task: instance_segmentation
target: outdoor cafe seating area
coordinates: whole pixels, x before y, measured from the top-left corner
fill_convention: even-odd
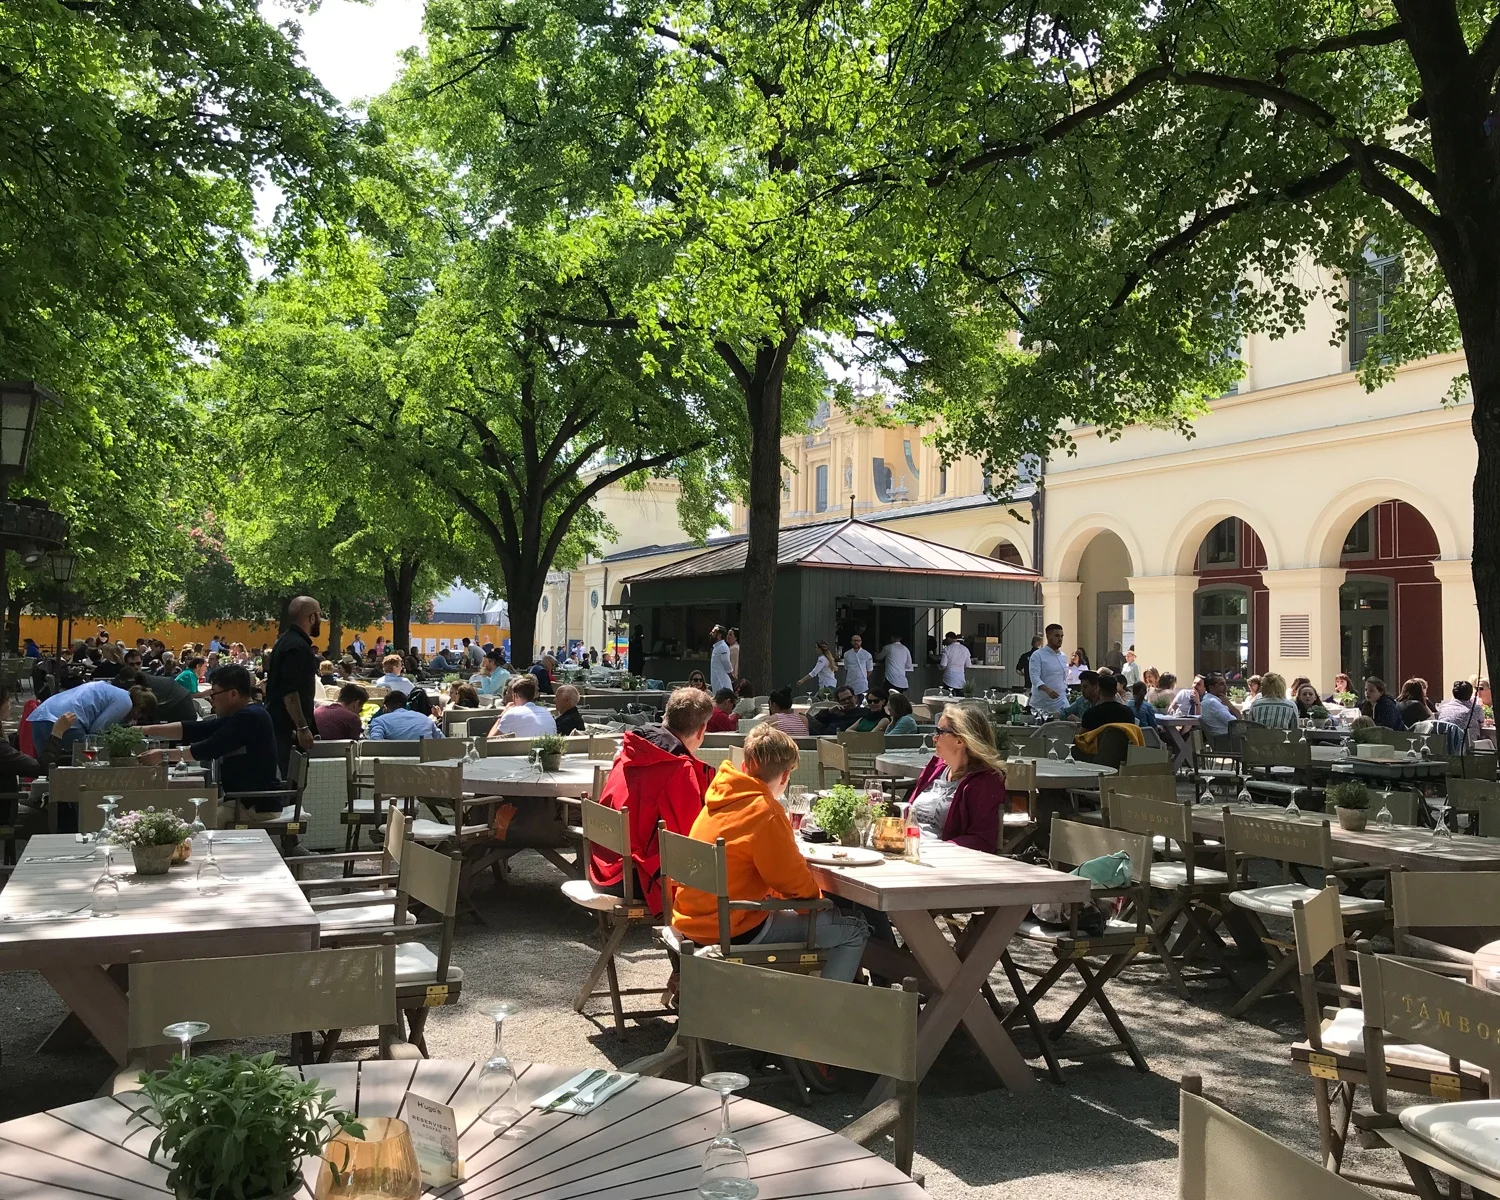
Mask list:
[[[660,833],[663,886],[694,886],[720,898],[719,938],[699,947],[650,915],[626,872],[622,895],[598,890],[581,870],[593,846],[630,853],[628,816],[596,803],[629,721],[592,720],[554,762],[529,738],[488,738],[492,709],[446,711],[444,739],[322,742],[294,755],[280,812],[256,814],[198,770],[102,761],[55,767],[45,785],[0,800],[0,961],[9,972],[37,972],[69,1012],[42,1048],[0,1042],[7,1064],[96,1044],[114,1064],[95,1081],[100,1096],[0,1124],[0,1181],[27,1179],[22,1195],[160,1195],[165,1177],[129,1118],[141,1107],[140,1070],[272,1038],[296,1080],[314,1080],[358,1119],[413,1118],[430,1103],[455,1130],[449,1158],[404,1168],[408,1194],[495,1196],[527,1182],[576,1185],[575,1194],[671,1194],[804,1196],[859,1191],[918,1198],[927,1154],[945,1135],[921,1115],[958,1042],[987,1090],[1080,1089],[1099,1071],[1154,1073],[1141,998],[1168,997],[1200,1012],[1204,1030],[1274,1012],[1295,1022],[1266,1085],[1300,1097],[1319,1136],[1314,1160],[1238,1120],[1184,1073],[1179,1148],[1184,1195],[1355,1196],[1394,1186],[1427,1197],[1453,1186],[1500,1195],[1490,1084],[1500,1056],[1500,808],[1494,752],[1448,755],[1440,737],[1377,733],[1353,746],[1334,729],[1271,730],[1239,722],[1221,739],[1179,721],[1167,737],[1075,756],[1073,724],[1007,725],[1008,698],[944,696],[917,708],[919,727],[931,726],[946,704],[984,704],[995,717],[1010,803],[993,853],[939,841],[893,851],[877,841],[878,820],[801,847],[824,899],[881,914],[892,935],[869,940],[857,983],[818,978],[824,955],[810,938],[750,947],[733,940],[722,847]],[[521,1012],[514,996],[475,993],[464,969],[490,946],[524,936],[512,915],[513,873],[552,873],[551,921],[570,925],[589,962],[556,999],[589,1019],[606,1066],[526,1063],[505,1053],[502,1031]],[[784,804],[803,837],[814,834],[819,799],[842,785],[888,810],[932,757],[932,733],[803,737]],[[176,812],[190,833],[179,861],[154,877],[110,832],[146,813]],[[433,1052],[428,1038],[471,1007],[494,1031],[460,1059]],[[800,1116],[826,1091],[831,1067],[852,1119],[834,1131]],[[706,734],[698,758],[739,764],[759,713],[734,733]],[[640,690],[596,713],[651,721],[670,688]],[[299,1167],[312,1195],[348,1195],[324,1156]],[[1261,1191],[1234,1191],[1234,1156],[1253,1158]],[[1057,1131],[1015,1127],[1003,1136],[1046,1139]],[[715,1154],[726,1163],[724,1190],[713,1191]]]

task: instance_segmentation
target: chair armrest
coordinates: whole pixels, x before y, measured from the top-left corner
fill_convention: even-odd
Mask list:
[[[1400,938],[1401,948],[1412,952],[1409,961],[1426,969],[1431,969],[1429,960],[1434,960],[1458,966],[1471,967],[1473,962],[1473,952],[1454,947],[1426,938],[1403,933]]]
[[[398,943],[413,941],[431,935],[441,935],[444,926],[439,923],[420,923],[406,926],[381,926],[352,928],[348,930],[333,928],[320,930],[319,945],[325,948],[380,944],[387,938],[394,936]]]
[[[420,1050],[413,1044],[404,1042],[393,1042],[389,1048],[389,1060],[411,1060],[420,1061],[423,1057]]]
[[[343,888],[357,890],[365,890],[372,885],[386,886],[396,884],[399,880],[399,875],[391,874],[389,875],[361,875],[331,879],[296,880],[297,885],[305,891],[323,888]]]
[[[898,1124],[901,1118],[900,1100],[892,1097],[858,1117],[839,1131],[839,1135],[862,1146],[868,1146],[871,1142],[887,1133]]]

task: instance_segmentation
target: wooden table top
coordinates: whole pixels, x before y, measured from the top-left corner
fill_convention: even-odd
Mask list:
[[[1015,760],[1035,765],[1038,787],[1042,789],[1097,789],[1100,778],[1118,773],[1115,768],[1089,762],[1046,759],[1019,758]],[[933,758],[932,751],[924,750],[892,750],[877,756],[875,762],[877,771],[887,776],[915,779]]]
[[[336,1090],[340,1105],[361,1117],[400,1116],[407,1091],[454,1106],[467,1178],[423,1193],[427,1200],[486,1200],[503,1195],[572,1197],[609,1196],[615,1200],[695,1195],[706,1146],[719,1130],[719,1097],[705,1088],[645,1077],[584,1116],[527,1109],[518,1124],[497,1127],[478,1120],[474,1062],[435,1059],[416,1062],[367,1061],[306,1066],[301,1073]],[[10,1200],[35,1200],[102,1196],[120,1200],[164,1200],[166,1170],[147,1157],[155,1127],[131,1115],[146,1102],[138,1092],[38,1113],[0,1125],[0,1191]],[[761,1180],[761,1194],[782,1200],[859,1194],[860,1200],[921,1200],[926,1193],[889,1163],[831,1131],[764,1104],[736,1097],[731,1102],[731,1126],[749,1158],[752,1177]],[[578,1068],[515,1063],[521,1105],[575,1076]],[[309,1196],[321,1162],[308,1159],[303,1168]]]
[[[439,760],[429,765],[452,766],[463,764],[465,787],[476,794],[533,797],[587,796],[592,788],[595,766],[611,767],[610,760],[592,759],[582,754],[564,756],[558,771],[544,772],[524,755],[500,755],[465,763],[462,759]]]
[[[1078,876],[941,841],[923,839],[920,863],[909,863],[899,858],[889,858],[879,864],[859,867],[831,867],[808,861],[808,866],[824,891],[884,912],[917,910],[974,909],[1028,906],[1038,902],[1061,903],[1086,900],[1090,893],[1087,881]]]
[[[1379,866],[1411,870],[1500,870],[1500,839],[1456,834],[1447,839],[1436,838],[1429,830],[1408,826],[1377,827],[1372,822],[1364,831],[1346,831],[1329,815],[1303,811],[1299,819],[1304,825],[1320,820],[1331,825],[1331,842],[1335,855]],[[1192,807],[1195,832],[1216,836],[1222,833],[1221,810],[1226,807],[1233,813],[1285,820],[1285,810],[1272,804],[1249,805],[1198,804]]]
[[[1380,779],[1426,779],[1447,777],[1448,764],[1441,760],[1408,760],[1401,751],[1393,758],[1361,758],[1352,753],[1344,758],[1343,747],[1331,745],[1314,745],[1309,748],[1313,766],[1327,768],[1335,772],[1354,774]]]
[[[93,964],[126,962],[139,949],[149,961],[245,953],[241,945],[256,932],[307,933],[315,945],[319,921],[265,830],[234,830],[215,835],[215,854],[227,880],[217,896],[200,896],[196,884],[197,864],[206,852],[200,839],[188,863],[172,868],[166,876],[136,877],[128,848],[114,847],[114,873],[122,878],[117,917],[91,918],[92,888],[104,869],[103,854],[80,861],[46,862],[42,859],[91,853],[94,847],[77,842],[72,834],[34,835],[0,896],[0,969],[31,969],[71,962]],[[77,915],[59,919],[17,920],[19,914],[79,910]]]

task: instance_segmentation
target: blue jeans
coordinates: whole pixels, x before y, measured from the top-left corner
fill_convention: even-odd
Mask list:
[[[836,910],[822,910],[815,913],[814,944],[827,952],[822,977],[851,983],[857,974],[869,933],[863,917]],[[799,941],[805,936],[808,914],[789,910],[778,910],[770,913],[749,944]]]

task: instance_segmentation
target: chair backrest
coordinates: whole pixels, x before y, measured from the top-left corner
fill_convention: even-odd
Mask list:
[[[470,743],[465,738],[453,737],[426,739],[419,742],[418,758],[422,762],[449,760],[462,757]]]
[[[1099,794],[1102,811],[1107,820],[1112,811],[1115,795],[1127,793],[1134,796],[1149,798],[1163,802],[1176,802],[1176,780],[1172,775],[1119,775],[1100,778]]]
[[[673,833],[658,823],[658,842],[663,880],[667,882],[669,893],[664,899],[664,908],[670,911],[677,887],[688,887],[716,897],[721,951],[726,957],[730,957],[730,930],[726,856],[723,838],[711,844]]]
[[[1457,775],[1462,777],[1495,780],[1497,776],[1497,762],[1500,762],[1500,756],[1492,752],[1468,753],[1460,757],[1456,756],[1450,759],[1450,775]]]
[[[497,718],[496,710],[490,709],[475,715],[469,715],[464,722],[463,735],[472,738],[486,738],[493,727]],[[459,733],[456,729],[449,732]]]
[[[315,760],[326,759],[347,759],[350,747],[356,743],[348,739],[334,740],[319,740],[315,741],[310,750],[306,752],[310,758]]]
[[[1370,1193],[1185,1088],[1180,1095],[1178,1200],[1370,1200]]]
[[[817,739],[818,760],[819,764],[841,771],[848,771],[848,752],[844,744],[832,737],[821,737]]]
[[[165,765],[159,764],[153,766],[113,766],[79,767],[54,766],[48,777],[52,802],[78,802],[79,794],[85,792],[93,793],[165,788],[167,784]]]
[[[1414,826],[1419,824],[1419,807],[1422,799],[1414,792],[1398,790],[1399,791],[1370,791],[1369,796],[1369,807],[1372,817],[1383,808],[1389,809],[1394,825]],[[1331,814],[1335,813],[1336,805],[1333,800],[1325,800],[1325,811]]]
[[[481,718],[488,717],[493,724],[494,714],[487,709],[465,707],[447,709],[442,716],[442,729],[447,736],[464,736],[468,728],[468,722],[476,717]]]
[[[582,827],[584,839],[588,842],[602,847],[624,858],[630,855],[630,845],[627,807],[617,810],[591,800],[582,804]],[[634,872],[624,872],[627,877]]]
[[[1110,828],[1152,836],[1162,835],[1170,844],[1175,842],[1181,850],[1188,867],[1188,883],[1193,882],[1193,839],[1191,807],[1175,799],[1168,800],[1136,793],[1125,788],[1112,791],[1107,811]]]
[[[1161,777],[1171,779],[1175,776],[1175,769],[1172,763],[1167,761],[1132,762],[1128,761],[1117,768],[1117,778]]]
[[[1052,739],[1061,739],[1065,745],[1071,743],[1078,730],[1077,726],[1067,721],[1048,721],[1038,728],[1035,735],[1043,740],[1044,748],[1043,755],[1050,746]]]
[[[189,798],[195,795],[206,795],[210,801],[203,806],[203,819],[206,825],[213,825],[218,801],[210,789],[202,793],[180,788],[160,788],[156,789],[129,789],[113,794],[121,796],[115,811],[117,816],[128,812],[154,808],[160,811],[174,811],[186,821],[191,821],[194,810]],[[79,807],[79,831],[86,833],[98,832],[103,826],[105,814],[97,805],[103,793],[84,793]]]
[[[383,759],[403,759],[416,760],[420,757],[421,740],[370,740],[366,739],[353,744],[357,747],[359,761],[367,771],[370,763]]]
[[[503,738],[485,738],[480,743],[484,756],[512,756],[529,754],[532,747],[533,739],[529,737],[505,737]]]
[[[1125,731],[1115,726],[1107,726],[1100,730],[1097,738],[1094,761],[1099,765],[1117,768],[1125,764],[1132,745]]]
[[[1129,832],[1089,823],[1069,821],[1053,815],[1049,856],[1055,867],[1075,867],[1092,859],[1124,852],[1129,856],[1132,880],[1138,884],[1149,877],[1152,857],[1152,844],[1150,835]]]
[[[850,728],[837,733],[837,741],[843,745],[849,754],[867,757],[885,752],[885,732],[856,732]]]
[[[1127,752],[1125,765],[1133,767],[1145,764],[1170,764],[1171,760],[1170,752],[1165,747],[1139,746],[1131,745]]]
[[[613,760],[621,745],[623,735],[609,734],[598,734],[589,736],[587,751],[589,758],[596,759]]]
[[[400,892],[448,918],[456,915],[459,882],[462,864],[462,856],[443,854],[413,841],[403,845],[398,886]]]
[[[1225,844],[1231,878],[1235,877],[1235,860],[1262,857],[1286,863],[1317,866],[1326,871],[1333,869],[1333,860],[1330,823],[1324,820],[1291,821],[1282,816],[1264,817],[1237,814],[1226,808],[1223,813]]]
[[[1242,761],[1245,767],[1250,769],[1283,766],[1304,769],[1311,766],[1311,747],[1308,742],[1295,736],[1289,743],[1286,738],[1287,731],[1263,727],[1246,723],[1243,727],[1244,736],[1241,749]]]
[[[1398,942],[1406,930],[1475,929],[1500,927],[1500,872],[1451,872],[1393,871],[1390,876],[1393,916]]]
[[[1448,1055],[1455,1075],[1458,1060],[1470,1061],[1494,1074],[1500,1070],[1500,1051],[1495,1032],[1500,1029],[1500,995],[1448,976],[1426,971],[1394,957],[1361,952],[1358,956],[1360,984],[1365,1025],[1365,1046],[1371,1102],[1377,1112],[1385,1112],[1385,1037],[1424,1045]]]
[[[771,1054],[823,1063],[904,1081],[917,1079],[916,1036],[918,994],[903,989],[865,987],[799,973],[721,961],[695,955],[683,957],[680,968],[678,1032],[682,1036],[735,1045]]]
[[[1500,783],[1488,780],[1473,778],[1450,777],[1447,782],[1447,799],[1449,806],[1457,811],[1479,814],[1481,802],[1486,801],[1500,800]]]
[[[1048,742],[1037,733],[1029,733],[1022,735],[1017,731],[1009,734],[1010,740],[1009,758],[1029,758],[1038,759],[1046,757],[1049,747]]]
[[[1309,901],[1293,900],[1293,923],[1295,935],[1299,974],[1311,977],[1316,966],[1332,953],[1345,947],[1345,935],[1336,879],[1330,878],[1330,882]]]
[[[371,946],[218,958],[191,958],[129,964],[128,1045],[133,1048],[159,1046],[176,1041],[161,1032],[167,1024],[185,1020],[208,1020],[214,1040],[277,1036],[315,1030],[396,1024],[394,945]]]
[[[439,766],[378,761],[375,766],[374,789],[377,796],[458,800],[464,795],[462,766],[443,767]]]

